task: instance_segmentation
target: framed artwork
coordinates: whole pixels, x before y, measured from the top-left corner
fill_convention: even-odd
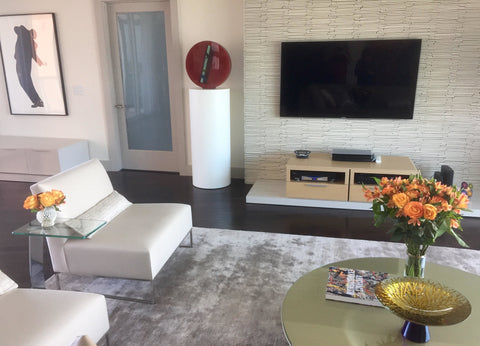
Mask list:
[[[10,109],[10,113],[14,115],[68,115],[60,60],[54,14],[49,12],[40,14],[8,15],[0,16],[0,49]]]

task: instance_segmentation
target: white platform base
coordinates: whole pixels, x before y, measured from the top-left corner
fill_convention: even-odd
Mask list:
[[[368,202],[348,202],[308,199],[290,198],[286,197],[286,185],[284,180],[258,180],[253,185],[246,197],[246,203],[293,206],[312,207],[359,210],[370,210],[372,204]],[[480,196],[474,195],[470,205],[471,212],[465,213],[464,217],[480,217]]]

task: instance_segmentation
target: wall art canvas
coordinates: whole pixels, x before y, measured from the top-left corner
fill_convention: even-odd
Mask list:
[[[0,16],[0,44],[3,69],[11,114],[18,115],[68,115],[67,109],[57,37],[54,14],[50,13],[39,14],[9,15]]]

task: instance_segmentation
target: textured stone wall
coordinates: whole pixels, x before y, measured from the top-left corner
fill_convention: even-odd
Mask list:
[[[321,152],[329,152],[334,148],[370,149],[378,155],[408,155],[425,176],[430,176],[443,164],[449,164],[455,171],[455,184],[465,180],[480,185],[480,0],[421,0],[417,1],[329,0],[245,0],[244,15],[245,92],[244,97],[245,119],[245,179],[248,184],[260,179],[284,179],[286,157],[296,149],[308,149]],[[375,120],[279,118],[280,68],[280,45],[282,41],[364,39],[376,38],[422,38],[422,48],[414,116],[412,120]]]

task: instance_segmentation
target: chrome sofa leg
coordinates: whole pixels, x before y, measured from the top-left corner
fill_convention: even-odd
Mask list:
[[[189,245],[180,245],[180,247],[191,248],[193,248],[193,229],[191,229],[189,233],[190,243]]]
[[[55,276],[56,286],[57,290],[61,290],[60,274],[61,273],[56,273],[54,274]]]
[[[108,330],[107,332],[104,336],[105,341],[105,345],[108,346],[110,345],[109,338]]]
[[[97,293],[103,295],[107,298],[128,301],[133,302],[146,303],[155,304],[156,302],[154,280],[150,280],[151,291],[151,295],[150,299],[130,298],[132,297],[122,296],[112,295],[100,293]]]
[[[156,302],[156,298],[155,289],[154,280],[152,280],[150,281],[151,289],[151,304],[155,304]]]

